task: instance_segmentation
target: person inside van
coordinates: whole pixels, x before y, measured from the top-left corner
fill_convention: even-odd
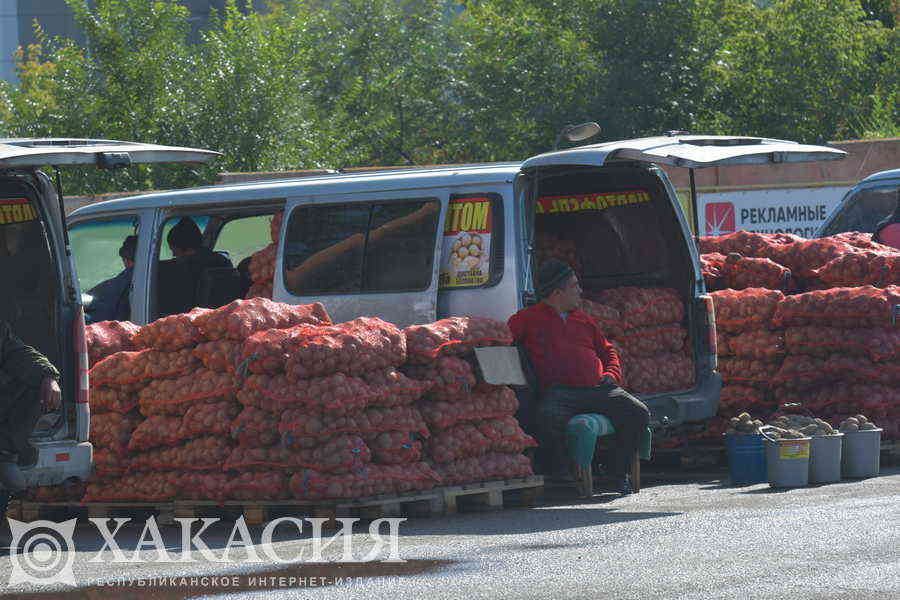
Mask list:
[[[127,320],[130,316],[130,301],[129,297],[132,283],[133,270],[138,239],[137,235],[132,235],[125,238],[118,252],[124,267],[119,274],[98,284],[87,292],[94,297],[90,309],[90,321],[95,322],[110,320]]]
[[[46,411],[56,411],[60,408],[61,392],[58,382],[60,374],[47,358],[31,346],[26,345],[17,337],[9,323],[0,320],[0,463],[5,463],[5,469],[11,465],[29,465],[35,461],[36,449],[28,443],[28,439],[40,417]]]
[[[569,420],[578,413],[601,413],[611,420],[617,432],[607,467],[616,484],[616,489],[623,495],[633,492],[628,472],[631,461],[649,421],[649,410],[643,403],[620,387],[622,375],[618,353],[605,337],[596,321],[580,310],[581,290],[577,276],[568,264],[556,259],[549,259],[538,268],[536,289],[540,302],[513,315],[508,322],[516,343],[523,346],[532,364],[541,388],[541,397],[537,409],[540,426],[539,441],[548,447],[551,464],[551,479],[572,481],[565,445],[565,430]]]
[[[159,266],[159,284],[158,309],[161,316],[187,312],[198,305],[197,284],[205,270],[213,268],[233,268],[231,261],[223,255],[202,246],[203,237],[199,226],[190,217],[183,217],[168,233],[167,242],[171,251],[175,258],[168,261],[160,261]]]
[[[900,190],[898,190],[896,205],[893,213],[878,224],[873,235],[873,241],[900,249]]]

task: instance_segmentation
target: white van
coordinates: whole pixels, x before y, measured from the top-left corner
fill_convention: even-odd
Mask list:
[[[85,343],[84,317],[78,280],[70,250],[62,202],[59,170],[55,182],[39,168],[77,165],[109,169],[150,162],[204,162],[219,154],[210,151],[103,140],[56,139],[0,139],[0,258],[4,288],[0,303],[0,319],[9,323],[15,335],[47,357],[59,370],[62,395],[61,411],[42,415],[29,440],[37,451],[33,463],[19,456],[19,463],[4,462],[0,468],[0,509],[4,509],[9,492],[30,487],[59,484],[69,480],[86,479],[92,468],[92,447],[88,440],[90,426],[88,360]],[[4,379],[16,375],[4,372]]]
[[[718,165],[824,160],[843,157],[841,150],[761,138],[675,135],[584,146],[539,155],[522,162],[384,170],[206,187],[117,199],[83,207],[71,214],[73,245],[84,289],[115,273],[117,261],[115,250],[127,234],[139,235],[131,302],[131,320],[144,324],[161,316],[160,296],[168,293],[159,282],[160,261],[171,257],[165,242],[168,228],[187,215],[201,227],[206,248],[228,254],[234,265],[270,244],[270,216],[284,210],[284,220],[277,240],[273,299],[289,303],[323,302],[336,322],[370,314],[401,325],[424,323],[448,316],[484,316],[504,321],[534,300],[533,274],[537,236],[552,234],[574,248],[582,265],[582,287],[588,292],[619,286],[659,286],[675,289],[687,307],[685,321],[696,370],[693,388],[641,397],[651,409],[653,424],[702,420],[716,414],[721,380],[715,368],[713,303],[705,293],[696,246],[672,185],[655,163],[694,168]],[[233,285],[237,275],[220,269],[198,285],[198,305],[220,304],[239,296]]]

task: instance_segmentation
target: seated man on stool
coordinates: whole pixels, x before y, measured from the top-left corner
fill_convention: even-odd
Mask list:
[[[516,342],[524,347],[535,369],[541,388],[541,399],[537,410],[541,429],[540,444],[549,446],[554,478],[571,478],[565,443],[565,431],[568,421],[577,414],[596,413],[608,417],[617,430],[608,467],[620,494],[629,494],[632,490],[628,473],[632,458],[638,448],[649,419],[649,411],[645,405],[620,387],[621,369],[617,352],[607,340],[596,321],[580,309],[582,291],[572,267],[561,261],[551,258],[541,265],[537,274],[536,290],[541,301],[535,305],[521,310],[511,317],[508,323]]]

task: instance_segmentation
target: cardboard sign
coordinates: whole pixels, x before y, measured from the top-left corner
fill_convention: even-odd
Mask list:
[[[439,288],[451,288],[474,287],[486,284],[490,276],[491,237],[492,227],[491,200],[487,197],[451,198],[445,224],[439,282]]]
[[[24,198],[15,198],[13,199],[0,199],[0,225],[4,225],[34,221],[38,219],[37,213],[29,201]]]
[[[650,194],[643,190],[631,190],[627,191],[561,196],[545,196],[539,198],[536,208],[536,215],[546,214],[588,211],[600,211],[615,207],[646,203],[650,202]]]

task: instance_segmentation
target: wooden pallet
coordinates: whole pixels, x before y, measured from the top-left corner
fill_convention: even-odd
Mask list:
[[[532,476],[501,481],[435,488],[431,490],[394,495],[383,495],[350,500],[295,501],[291,500],[263,501],[223,501],[105,502],[37,502],[17,501],[10,504],[7,513],[10,517],[27,522],[42,519],[58,521],[70,518],[107,518],[145,516],[154,515],[159,525],[174,525],[176,518],[192,518],[214,516],[230,520],[242,515],[248,525],[259,525],[279,516],[319,517],[328,519],[326,526],[335,526],[337,518],[358,517],[367,520],[393,516],[426,517],[457,513],[461,497],[464,508],[503,508],[504,503],[532,506],[543,489],[543,476]]]
[[[543,492],[544,483],[543,476],[537,475],[507,480],[443,487],[438,489],[442,496],[445,514],[453,514],[463,510],[501,510],[505,505],[533,506]]]

